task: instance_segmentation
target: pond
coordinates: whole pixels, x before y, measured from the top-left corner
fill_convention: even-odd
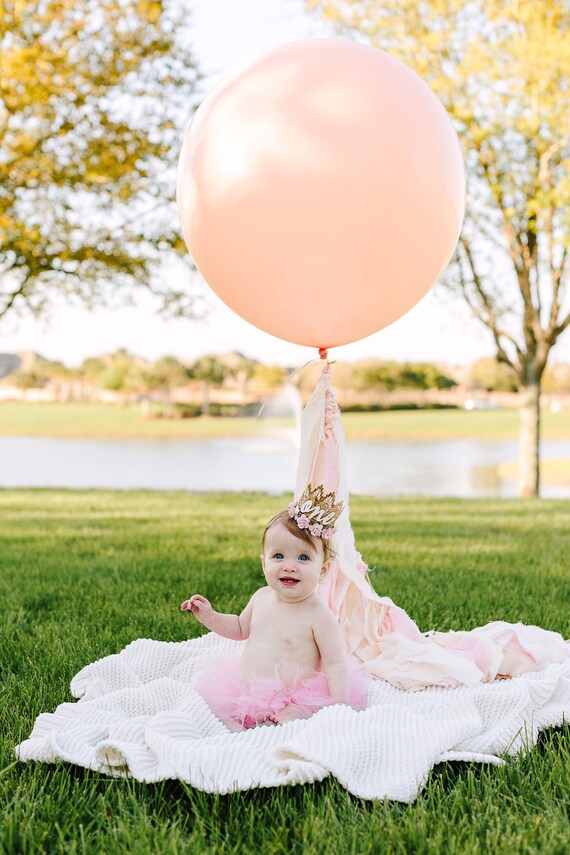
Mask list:
[[[14,437],[0,437],[0,487],[45,487],[177,490],[192,491],[262,491],[270,493],[293,492],[297,461],[296,433],[285,430],[264,437],[180,440],[106,439],[97,440]],[[500,465],[517,459],[518,447],[515,440],[456,439],[425,441],[348,441],[347,446],[348,481],[353,494],[378,496],[405,495],[471,497],[514,497],[518,495],[517,483],[502,476]],[[570,440],[549,440],[542,443],[542,459],[570,458]],[[547,498],[570,498],[570,486],[544,485],[542,495]]]

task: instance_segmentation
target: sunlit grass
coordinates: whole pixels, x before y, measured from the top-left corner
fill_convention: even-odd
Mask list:
[[[86,403],[36,403],[0,402],[0,436],[123,437],[172,438],[194,438],[224,436],[254,436],[269,430],[294,427],[293,420],[259,418],[197,418],[183,419],[143,418],[139,406]],[[395,439],[440,439],[466,437],[481,438],[517,438],[519,415],[517,410],[505,409],[484,411],[455,409],[444,410],[390,411],[374,413],[343,413],[343,423],[348,438],[366,440]],[[570,439],[570,409],[558,413],[544,412],[542,416],[542,438]]]
[[[563,486],[570,485],[570,459],[547,459],[540,462],[540,479],[542,483],[554,484]],[[499,475],[502,479],[518,481],[519,469],[517,462],[509,462],[499,465],[498,470]]]
[[[337,782],[219,796],[205,794],[173,780],[153,785],[106,777],[68,765],[14,764],[12,747],[28,735],[37,715],[71,699],[68,682],[84,664],[115,652],[138,636],[177,641],[200,634],[200,626],[177,608],[184,597],[200,590],[221,610],[238,610],[261,582],[259,535],[266,520],[290,499],[252,494],[241,495],[89,491],[0,491],[0,770],[0,852],[186,853],[379,853],[544,853],[563,855],[570,849],[568,814],[570,727],[548,730],[531,754],[502,768],[459,763],[436,766],[415,803],[365,802],[348,795]],[[351,508],[358,545],[372,568],[374,586],[406,609],[424,630],[470,628],[493,619],[527,622],[570,635],[570,589],[567,564],[570,551],[570,502],[413,499],[382,500],[355,498]]]

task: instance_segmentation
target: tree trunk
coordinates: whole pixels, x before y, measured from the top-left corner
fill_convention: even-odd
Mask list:
[[[520,496],[525,497],[537,497],[539,493],[539,456],[540,434],[540,381],[536,380],[524,386],[520,390],[521,398],[519,440],[519,476]]]
[[[203,392],[202,417],[209,417],[210,409],[210,385],[208,381],[204,381],[203,386]]]
[[[144,420],[148,420],[150,417],[150,397],[146,396],[141,399],[140,403],[141,405],[141,418]]]
[[[164,418],[168,419],[172,419],[173,411],[170,393],[170,387],[164,388],[163,399],[163,414]]]

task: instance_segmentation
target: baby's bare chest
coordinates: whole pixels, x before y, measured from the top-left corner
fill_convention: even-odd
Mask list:
[[[286,647],[296,647],[300,644],[305,644],[314,640],[313,631],[313,616],[310,609],[289,606],[282,608],[277,607],[263,610],[253,614],[251,624],[250,637],[263,638]]]

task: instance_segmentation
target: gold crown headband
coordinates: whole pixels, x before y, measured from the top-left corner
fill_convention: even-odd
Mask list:
[[[297,503],[293,502],[288,507],[289,516],[294,519],[300,529],[308,529],[311,535],[328,539],[336,532],[334,524],[340,515],[344,507],[343,501],[336,502],[335,492],[324,494],[324,485],[319,485],[314,490],[309,482]]]

